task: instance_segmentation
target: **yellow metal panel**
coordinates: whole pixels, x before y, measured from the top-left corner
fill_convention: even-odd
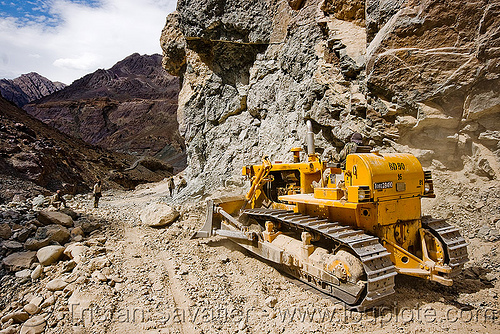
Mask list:
[[[413,155],[400,153],[384,154],[356,154],[348,155],[346,161],[346,185],[349,186],[369,186],[373,191],[375,201],[382,200],[387,197],[393,196],[398,197],[405,197],[423,194],[423,189],[424,174],[420,162]],[[398,192],[397,190],[396,183],[404,183],[404,189],[400,184]]]
[[[340,189],[336,188],[315,188],[314,191],[314,196],[315,198],[324,199],[328,199],[339,200],[344,196],[344,192]]]
[[[405,221],[419,219],[421,218],[421,205],[420,198],[416,197],[415,198],[401,199],[390,201],[379,202],[377,206],[378,210],[377,217],[378,215],[378,223],[381,225],[387,225],[396,223],[398,220]]]

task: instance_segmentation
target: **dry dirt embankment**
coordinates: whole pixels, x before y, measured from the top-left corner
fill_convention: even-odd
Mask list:
[[[363,332],[440,332],[459,331],[497,332],[500,328],[498,295],[500,291],[499,273],[498,242],[485,241],[485,236],[466,233],[472,259],[453,287],[449,288],[411,277],[397,277],[396,294],[383,305],[367,313],[352,313],[333,301],[296,285],[273,268],[246,253],[230,242],[222,238],[190,240],[191,235],[202,225],[204,217],[204,205],[202,201],[177,207],[181,214],[179,220],[164,228],[150,228],[141,222],[140,215],[144,208],[162,202],[172,205],[165,182],[140,186],[134,191],[124,192],[114,191],[106,192],[99,209],[93,209],[90,197],[81,196],[69,202],[75,211],[103,224],[101,230],[87,234],[82,242],[88,249],[75,268],[68,270],[69,259],[65,258],[45,268],[41,278],[34,281],[17,279],[9,275],[2,278],[2,306],[6,306],[1,316],[12,314],[24,306],[35,296],[41,296],[45,301],[55,297],[55,305],[42,308],[38,314],[46,318],[45,333],[223,333],[246,332],[250,333]],[[48,283],[57,278],[70,283],[62,290],[53,292],[47,290]],[[454,204],[441,201],[438,205]],[[13,323],[15,329],[22,325]]]

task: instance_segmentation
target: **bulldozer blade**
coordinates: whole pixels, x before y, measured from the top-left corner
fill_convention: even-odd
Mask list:
[[[233,217],[238,217],[241,209],[246,202],[244,196],[239,196],[237,197],[231,197],[215,199],[211,199],[207,200],[207,209],[206,220],[202,228],[192,236],[192,239],[199,238],[205,238],[210,237],[215,235],[214,229],[215,230],[221,229],[221,221],[225,218],[217,211],[222,210],[229,215]]]

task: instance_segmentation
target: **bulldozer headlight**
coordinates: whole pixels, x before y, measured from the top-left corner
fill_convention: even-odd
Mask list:
[[[369,187],[365,186],[359,186],[358,191],[358,202],[369,201],[370,199],[370,191]]]
[[[427,193],[431,190],[431,185],[429,183],[425,183],[424,186],[424,192]]]
[[[358,200],[361,201],[365,198],[365,194],[364,191],[359,191],[358,194]]]

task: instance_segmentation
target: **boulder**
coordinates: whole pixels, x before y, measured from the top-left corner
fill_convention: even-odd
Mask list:
[[[111,265],[111,264],[108,258],[104,256],[100,256],[92,259],[89,264],[89,267],[91,271],[100,270]]]
[[[21,328],[20,333],[23,334],[39,334],[44,332],[46,324],[46,321],[44,317],[40,315],[41,316],[35,316],[25,322]]]
[[[55,246],[47,246],[42,248],[37,251],[37,257],[41,265],[49,265],[54,263],[57,262],[60,257],[63,253],[65,249],[65,247],[61,246],[53,245]]]
[[[1,223],[0,226],[0,238],[5,240],[9,239],[12,235],[12,231],[9,225],[5,223]]]
[[[79,226],[74,228],[71,231],[71,237],[74,239],[78,236],[84,237],[84,232],[81,226]]]
[[[25,242],[24,247],[28,250],[35,251],[39,250],[39,249],[49,245],[50,244],[50,240],[51,239],[47,238],[40,240],[32,238],[30,238]]]
[[[102,225],[99,221],[93,220],[89,220],[86,218],[80,218],[79,220],[75,221],[75,227],[80,227],[83,231],[84,233],[89,234],[94,231],[100,229]]]
[[[72,218],[68,215],[64,213],[55,211],[39,211],[37,215],[37,219],[43,224],[46,225],[57,224],[66,227],[73,227],[74,223]]]
[[[16,312],[10,313],[2,317],[0,321],[2,322],[0,323],[4,323],[12,319],[14,323],[21,323],[29,319],[29,314],[26,312],[22,311],[18,311]]]
[[[151,227],[163,227],[172,223],[179,217],[180,213],[170,206],[165,204],[159,203],[155,203],[147,206],[142,212],[140,216],[142,223]]]
[[[2,260],[3,264],[11,271],[18,271],[24,269],[29,269],[35,260],[36,256],[36,252],[30,251],[28,252],[22,252],[14,253],[8,256]]]
[[[53,294],[47,298],[47,299],[42,302],[40,306],[42,309],[50,306],[54,304],[56,300]]]
[[[32,232],[32,229],[28,228],[23,228],[20,230],[15,232],[13,238],[20,242],[25,242],[28,238]]]
[[[29,269],[24,269],[20,271],[18,271],[15,273],[15,277],[17,278],[24,279],[30,277],[31,275],[31,270]]]
[[[77,242],[78,243],[74,243],[67,246],[64,252],[65,255],[74,260],[77,264],[81,262],[83,255],[89,248],[81,243]]]
[[[67,208],[63,208],[59,210],[59,212],[65,214],[69,216],[73,219],[73,221],[77,220],[79,218],[79,214],[72,210],[73,209]]]
[[[57,224],[52,224],[54,225],[50,225],[38,228],[36,233],[34,239],[41,240],[48,238],[50,242],[56,242],[62,245],[66,243],[70,240],[70,234],[69,230],[65,227]]]
[[[36,280],[36,279],[40,278],[40,277],[43,272],[43,266],[39,264],[38,264],[36,268],[32,271],[31,276],[32,280]]]
[[[59,291],[64,289],[68,284],[68,283],[61,279],[54,279],[47,283],[46,288],[50,291]]]
[[[33,315],[39,313],[41,309],[38,306],[31,303],[27,303],[23,308],[23,310],[31,315]]]
[[[6,241],[2,242],[2,247],[4,247],[8,249],[14,250],[18,250],[23,248],[23,245],[20,243],[16,241],[14,241],[8,240],[10,241]]]

